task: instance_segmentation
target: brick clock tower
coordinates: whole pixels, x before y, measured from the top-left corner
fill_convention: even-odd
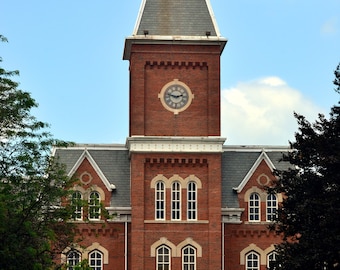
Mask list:
[[[209,0],[143,0],[133,35],[125,40],[124,59],[130,61],[130,129],[127,141],[131,162],[131,239],[129,268],[134,270],[155,269],[183,269],[194,270],[221,269],[222,250],[221,205],[221,158],[224,139],[220,137],[220,56],[227,41],[221,37],[215,20]]]

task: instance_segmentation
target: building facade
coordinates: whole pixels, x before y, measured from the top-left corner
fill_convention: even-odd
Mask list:
[[[54,153],[66,166],[68,175],[79,179],[73,187],[72,200],[75,204],[73,220],[77,225],[76,233],[82,240],[63,251],[60,259],[62,263],[68,263],[70,269],[81,260],[88,259],[92,269],[142,270],[149,269],[163,270],[178,269],[188,270],[229,269],[264,270],[275,257],[274,244],[281,240],[267,228],[283,196],[268,195],[264,189],[274,180],[273,169],[284,169],[287,165],[278,161],[289,148],[279,147],[254,147],[228,146],[220,135],[220,57],[228,40],[220,35],[209,0],[143,0],[133,35],[126,39],[123,59],[130,62],[130,114],[129,135],[125,145],[78,145],[65,149],[55,149]],[[86,207],[75,202],[88,201]]]

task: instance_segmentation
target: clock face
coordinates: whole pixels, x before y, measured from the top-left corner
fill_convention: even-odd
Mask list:
[[[189,97],[188,90],[181,85],[177,84],[174,84],[165,89],[164,94],[164,100],[168,107],[175,109],[180,109],[184,107],[188,102],[189,101]]]
[[[182,111],[183,111],[188,108],[191,103],[193,98],[193,94],[191,92],[190,88],[185,84],[176,79],[164,86],[158,96],[160,99],[164,107],[168,110],[177,114]]]

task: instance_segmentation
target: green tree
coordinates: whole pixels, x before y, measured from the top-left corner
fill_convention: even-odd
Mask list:
[[[340,109],[339,103],[331,108],[329,119],[320,114],[314,123],[310,123],[304,116],[295,114],[298,123],[299,129],[295,136],[295,142],[291,143],[292,152],[284,156],[283,160],[290,162],[292,166],[289,170],[276,172],[278,177],[276,185],[270,192],[279,193],[283,192],[285,196],[282,204],[279,208],[276,219],[271,229],[283,236],[283,242],[276,247],[277,255],[276,261],[270,269],[285,269],[289,270],[300,269],[317,269],[321,270],[340,269]],[[335,91],[340,92],[340,63],[335,70]]]
[[[0,67],[0,244],[0,269],[48,269],[53,267],[55,255],[59,253],[73,241],[72,224],[65,221],[70,217],[70,208],[61,206],[61,198],[67,196],[67,188],[71,181],[66,175],[63,166],[51,157],[51,147],[56,144],[60,146],[67,146],[67,143],[55,140],[47,130],[48,125],[37,120],[31,113],[31,109],[38,106],[29,93],[18,89],[18,83],[12,80],[12,77],[18,75],[19,71],[8,71]],[[0,41],[7,41],[5,37],[0,35]]]

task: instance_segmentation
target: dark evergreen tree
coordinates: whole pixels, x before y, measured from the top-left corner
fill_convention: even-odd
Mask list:
[[[72,224],[65,222],[71,215],[69,207],[61,207],[61,198],[67,196],[66,188],[71,183],[64,171],[63,166],[51,157],[51,147],[55,144],[67,146],[64,142],[54,140],[50,133],[46,131],[48,125],[37,120],[31,113],[31,109],[38,105],[29,93],[18,89],[18,83],[12,80],[13,76],[18,75],[19,71],[7,71],[0,66],[0,269],[50,269],[53,264],[54,255],[58,254],[73,241]],[[0,41],[6,41],[5,37],[0,35]]]
[[[317,270],[340,269],[340,109],[339,103],[331,108],[329,119],[320,114],[318,118],[314,123],[310,123],[304,116],[295,114],[300,129],[295,135],[295,142],[291,143],[291,152],[282,158],[292,164],[291,169],[284,171],[276,171],[278,179],[274,188],[268,191],[285,194],[284,200],[278,211],[277,217],[271,228],[283,236],[283,242],[276,247],[277,255],[276,261],[270,269],[284,269],[289,270],[302,269]],[[334,83],[336,87],[335,91],[340,92],[340,63],[336,69]]]

